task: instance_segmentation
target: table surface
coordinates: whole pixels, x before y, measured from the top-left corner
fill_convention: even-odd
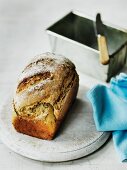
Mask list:
[[[46,35],[45,29],[50,25],[67,13],[72,9],[75,9],[80,11],[91,16],[95,16],[96,12],[101,12],[104,20],[124,28],[127,29],[127,11],[126,13],[127,1],[125,0],[90,0],[86,1],[82,0],[52,0],[54,1],[46,0],[23,0],[19,1],[15,0],[0,0],[0,90],[0,100],[1,102],[7,97],[9,92],[13,89],[19,74],[26,63],[32,56],[51,50],[50,49],[47,33]],[[62,163],[52,163],[40,162],[28,159],[16,154],[10,150],[0,141],[0,169],[9,170],[32,170],[36,169],[41,170],[43,169],[46,170],[53,169],[51,170],[71,169],[75,170],[79,169],[92,170],[122,170],[127,169],[127,163],[121,163],[114,149],[112,139],[110,139],[104,146],[95,153],[81,159]]]

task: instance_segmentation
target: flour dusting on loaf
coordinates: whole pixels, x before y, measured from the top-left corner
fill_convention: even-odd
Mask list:
[[[55,54],[47,52],[48,53],[41,54],[34,57],[35,58],[31,60],[29,65],[24,69],[19,79],[19,81],[21,81],[26,78],[33,76],[40,73],[47,72],[54,72],[58,66],[62,64],[65,65],[70,65],[74,67],[74,65],[69,59],[62,56],[63,55],[58,55],[56,56]]]
[[[55,134],[67,111],[71,105],[75,98],[77,93],[79,82],[78,74],[75,69],[75,65],[68,59],[62,56],[50,53],[44,53],[33,58],[28,64],[23,71],[19,79],[17,87],[15,93],[13,103],[13,124],[15,128],[18,132],[24,133],[28,135],[44,139],[52,139]]]

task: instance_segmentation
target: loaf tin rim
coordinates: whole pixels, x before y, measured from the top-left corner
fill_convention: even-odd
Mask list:
[[[71,10],[70,12],[65,15],[49,26],[46,30],[47,34],[50,35],[54,36],[58,38],[60,38],[67,41],[77,45],[81,47],[86,48],[98,54],[99,54],[99,50],[93,48],[81,43],[71,39],[60,34],[54,32],[49,29],[59,21],[63,19],[65,17],[72,13],[72,14],[85,18],[89,19],[93,21],[95,21],[95,18],[87,14],[85,14],[81,12],[80,12],[77,10]],[[103,19],[103,23],[107,26],[112,27],[114,29],[118,30],[122,32],[127,33],[127,29],[121,27],[117,25],[111,23],[104,20]]]
[[[66,37],[57,33],[53,32],[49,30],[46,30],[48,34],[48,35],[52,35],[58,38],[60,38],[67,41],[77,45],[81,47],[89,49],[93,51],[94,51],[94,52],[99,54],[99,51],[88,46],[76,41]]]
[[[116,24],[113,24],[104,19],[103,20],[104,25],[108,26],[123,32],[126,33],[127,33],[127,29],[124,28]],[[87,18],[91,20],[95,21],[95,17],[89,15],[81,12],[77,10],[73,10],[69,13],[72,13],[78,16],[85,18]]]

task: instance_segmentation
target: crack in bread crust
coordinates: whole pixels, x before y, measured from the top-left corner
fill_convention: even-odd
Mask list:
[[[44,80],[48,78],[52,79],[51,73],[50,72],[46,72],[44,73],[38,74],[28,78],[23,79],[18,85],[16,93],[17,92],[18,93],[28,87],[34,84],[36,84],[40,82],[41,80],[42,82],[42,78]]]

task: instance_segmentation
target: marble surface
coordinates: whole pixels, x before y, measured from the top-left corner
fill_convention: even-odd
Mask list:
[[[127,27],[127,11],[126,13],[127,1],[125,0],[90,0],[86,1],[82,0],[35,0],[0,0],[0,90],[0,100],[1,102],[7,97],[9,92],[13,89],[19,73],[21,71],[28,59],[37,54],[50,50],[49,42],[48,37],[45,32],[46,28],[71,10],[71,9],[75,9],[85,13],[89,15],[94,16],[98,11],[102,13],[104,20],[120,26],[126,29]],[[23,157],[16,154],[10,150],[0,141],[0,169],[9,170],[28,170],[32,170],[36,169],[41,170],[43,169],[46,170],[53,169],[51,170],[64,169],[68,170],[72,169],[75,170],[79,169],[92,170],[125,170],[127,167],[127,163],[121,163],[114,149],[112,139],[110,139],[108,143],[98,151],[91,155],[78,160],[61,163],[53,163],[39,162],[28,159]]]

